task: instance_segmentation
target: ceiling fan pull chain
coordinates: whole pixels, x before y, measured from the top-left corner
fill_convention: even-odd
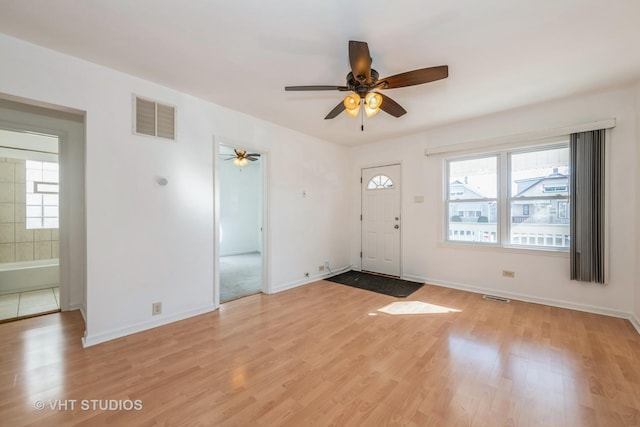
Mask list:
[[[363,133],[364,129],[364,108],[362,108],[360,109],[361,115],[361,130]],[[364,103],[364,101],[361,102]]]

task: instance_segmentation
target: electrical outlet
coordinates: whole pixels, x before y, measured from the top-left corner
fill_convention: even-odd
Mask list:
[[[326,266],[321,265],[318,267],[318,271],[320,272],[324,271],[325,267]]]
[[[153,316],[158,315],[160,315],[162,311],[162,303],[160,302],[155,302],[157,303],[152,303],[152,314]]]
[[[304,276],[308,278],[309,276],[309,272],[305,272],[304,275]]]
[[[502,272],[502,276],[504,277],[513,278],[515,277],[515,273],[514,271],[504,270]]]

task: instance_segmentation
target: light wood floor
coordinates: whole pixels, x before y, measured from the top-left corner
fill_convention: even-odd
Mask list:
[[[640,337],[626,320],[519,302],[505,304],[483,300],[476,294],[430,286],[425,286],[406,300],[429,303],[428,310],[442,313],[394,315],[377,311],[398,299],[324,281],[270,296],[261,294],[227,303],[218,311],[85,349],[79,343],[84,327],[78,312],[56,314],[0,325],[0,426],[44,425],[187,426],[374,426],[397,425],[422,426],[607,426],[640,425]],[[86,399],[141,400],[144,408],[140,411],[38,410],[33,407],[36,398],[49,404],[50,399]]]

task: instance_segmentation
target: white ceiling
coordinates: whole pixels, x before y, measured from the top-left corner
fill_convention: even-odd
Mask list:
[[[640,76],[640,0],[398,0],[310,1],[298,0],[134,0],[0,0],[0,30],[7,34],[147,79],[310,135],[348,145],[356,145],[415,132],[454,121],[635,82]],[[345,95],[340,92],[284,92],[284,85],[343,85],[348,71],[348,40],[368,41],[374,67],[382,77],[429,66],[449,65],[449,79],[418,86],[385,91],[409,112],[399,119],[383,113],[365,120],[365,132],[360,131],[359,120],[343,114],[332,120],[322,119]]]

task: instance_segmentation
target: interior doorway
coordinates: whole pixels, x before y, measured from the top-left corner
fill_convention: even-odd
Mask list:
[[[400,260],[400,218],[400,164],[361,169],[361,196],[362,200],[361,213],[361,266],[362,270],[399,277],[401,273]]]
[[[25,103],[0,99],[0,163],[4,163],[0,168],[0,274],[0,294],[17,296],[17,318],[26,317],[40,313],[81,309],[86,319],[86,260],[84,182],[84,115],[36,106]],[[14,297],[8,296],[3,307],[12,310]]]
[[[218,223],[219,287],[219,299],[221,303],[262,292],[264,285],[263,281],[264,247],[263,233],[264,179],[264,161],[261,153],[253,152],[242,146],[220,144],[218,155],[218,191],[219,219]]]

